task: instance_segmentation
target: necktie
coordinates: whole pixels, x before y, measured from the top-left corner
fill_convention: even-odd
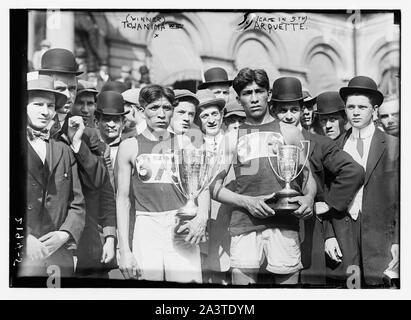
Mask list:
[[[356,144],[357,150],[361,158],[363,157],[364,148],[364,144],[363,140],[360,135],[359,133],[359,137],[357,139],[357,146]]]
[[[38,139],[45,140],[43,141],[48,141],[49,139],[50,134],[49,130],[41,130],[43,131],[34,130],[33,128],[29,127],[27,127],[27,136],[31,142],[32,141]]]

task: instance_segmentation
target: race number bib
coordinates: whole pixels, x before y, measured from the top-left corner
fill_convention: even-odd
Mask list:
[[[136,159],[136,169],[138,177],[142,182],[147,183],[166,183],[168,184],[173,183],[171,176],[172,164],[172,159],[171,154],[140,154]]]

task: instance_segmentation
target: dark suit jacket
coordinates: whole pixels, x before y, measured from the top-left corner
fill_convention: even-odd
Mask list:
[[[376,285],[383,284],[383,273],[392,259],[391,250],[391,244],[399,244],[399,151],[398,138],[386,134],[376,128],[375,132],[372,138],[366,168],[363,195],[362,210],[360,217],[361,234],[360,253],[361,261],[365,282],[370,285]],[[353,263],[359,247],[352,240],[352,233],[349,213],[339,213],[332,216],[331,220],[332,228],[328,229],[327,237],[336,237],[343,252],[343,265],[347,266]],[[342,149],[353,130],[349,130],[339,138],[338,143]],[[343,272],[347,270],[339,270]]]
[[[79,175],[85,199],[86,207],[86,223],[77,250],[78,261],[76,270],[77,274],[88,274],[98,272],[106,267],[100,263],[103,247],[103,243],[100,234],[103,233],[103,236],[112,236],[116,237],[116,209],[114,192],[110,182],[109,173],[101,156],[102,143],[100,139],[96,128],[85,127],[79,152],[75,154],[78,164]],[[67,130],[68,119],[72,115],[68,115],[60,133],[60,138],[68,142],[65,137]]]
[[[362,167],[353,160],[351,156],[339,148],[337,144],[331,139],[325,136],[313,134],[303,128],[302,133],[305,139],[310,141],[309,159],[314,178],[317,184],[317,189],[316,202],[325,202],[332,208],[331,211],[345,211],[357,192],[364,180],[364,171]],[[314,216],[311,218],[303,221],[304,225],[304,240],[301,245],[302,257],[302,261],[306,270],[303,270],[301,275],[303,283],[316,284],[324,284],[326,271],[325,263],[324,240],[321,218]]]
[[[77,169],[77,164],[72,152],[68,146],[61,142],[50,139],[46,159],[49,168],[47,178],[43,174],[43,163],[29,143],[28,144],[27,206],[26,211],[27,233],[32,235],[38,238],[49,232],[58,230],[67,231],[71,236],[74,242],[78,243],[85,224],[85,204]]]

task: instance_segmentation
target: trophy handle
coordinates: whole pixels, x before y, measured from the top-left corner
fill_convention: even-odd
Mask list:
[[[269,144],[267,144],[268,152],[268,159],[270,166],[275,174],[281,181],[285,181],[285,179],[280,176],[277,172],[275,168],[275,166],[273,166],[270,155]],[[273,158],[277,158],[277,162],[278,160],[278,156],[279,155],[275,154],[271,157]]]
[[[302,146],[301,150],[299,147],[300,152],[305,151],[306,151],[305,159],[303,165],[296,175],[292,178],[292,180],[299,176],[299,175],[303,170],[307,163],[309,155],[310,145],[310,141],[308,140],[301,140],[300,142]],[[304,144],[306,144],[306,147],[304,147]]]
[[[174,151],[172,154],[172,159],[173,163],[175,167],[175,174],[172,169],[171,171],[172,173],[171,181],[172,180],[177,189],[182,195],[188,199],[189,199],[189,197],[187,193],[185,192],[181,186],[182,185],[181,183],[179,169],[179,162],[178,151]],[[174,180],[177,179],[177,182]]]
[[[210,169],[211,174],[206,176],[204,180],[204,182],[202,186],[196,193],[196,197],[197,199],[198,195],[202,193],[206,188],[210,186],[212,182],[213,182],[220,172],[221,166],[222,168],[221,153],[221,145],[220,145],[218,150],[217,151],[212,153],[215,155],[215,160],[214,165],[212,169]],[[213,173],[214,169],[216,171]]]

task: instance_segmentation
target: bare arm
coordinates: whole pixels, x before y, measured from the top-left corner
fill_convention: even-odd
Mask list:
[[[126,279],[136,278],[138,273],[138,267],[137,262],[131,251],[128,240],[130,219],[129,215],[130,205],[129,193],[131,180],[130,180],[133,162],[138,153],[138,147],[136,139],[129,139],[124,141],[120,144],[117,157],[118,169],[118,185],[116,198],[117,218],[118,237],[120,252],[119,267]]]

